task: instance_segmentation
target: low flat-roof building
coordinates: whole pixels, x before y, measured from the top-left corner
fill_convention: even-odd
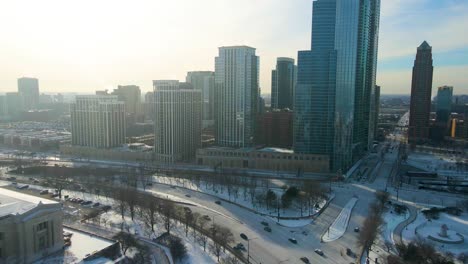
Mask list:
[[[5,189],[1,189],[0,194],[0,263],[31,263],[56,252],[62,249],[64,244],[63,237],[62,214],[62,206],[60,203],[50,200],[28,195]]]
[[[307,154],[301,154],[295,153],[291,150],[278,148],[265,148],[261,149],[249,148],[240,148],[240,149],[224,147],[211,147],[197,150],[197,164],[214,167],[242,168],[247,169],[253,169],[277,171],[302,172],[329,173],[329,158],[327,155]]]

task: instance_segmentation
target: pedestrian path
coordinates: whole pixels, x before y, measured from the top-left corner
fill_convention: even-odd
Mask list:
[[[344,207],[338,216],[335,220],[323,235],[322,237],[322,241],[325,242],[331,242],[336,240],[343,236],[346,231],[352,211],[358,199],[356,198],[352,198]]]

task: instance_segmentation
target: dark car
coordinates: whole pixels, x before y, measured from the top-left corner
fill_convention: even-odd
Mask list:
[[[106,212],[110,210],[112,207],[108,205],[106,205],[102,207],[102,210]]]
[[[243,244],[242,243],[238,243],[235,247],[234,245],[234,249],[237,250],[246,250]]]
[[[261,224],[265,226],[269,226],[269,225],[266,221],[262,221]]]
[[[297,240],[294,238],[289,238],[288,240],[292,243],[297,244]]]
[[[310,263],[309,259],[306,257],[301,257],[300,260],[305,263],[308,264]]]
[[[354,230],[354,232],[360,232],[360,228],[359,227],[355,227]]]
[[[321,256],[325,255],[324,254],[323,251],[319,249],[315,249],[314,252]]]
[[[97,202],[93,204],[93,207],[98,207],[101,205],[99,204],[101,203]]]
[[[221,205],[221,201],[218,200],[214,202],[217,203],[215,204]]]
[[[189,198],[192,196],[188,194],[184,195]]]
[[[244,233],[241,233],[240,236],[242,239],[247,240],[248,240],[247,234],[246,236]]]
[[[43,190],[39,192],[41,193],[39,194],[44,195],[49,193],[49,191],[47,190]]]
[[[266,226],[265,228],[264,226],[264,230],[268,232],[272,232],[272,229],[270,227]]]

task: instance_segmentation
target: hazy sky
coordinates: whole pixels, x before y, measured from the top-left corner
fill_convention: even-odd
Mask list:
[[[219,46],[234,45],[247,45],[257,48],[257,53],[260,57],[260,82],[263,93],[270,93],[271,69],[275,66],[276,57],[297,57],[297,51],[310,48],[312,0],[121,0],[8,0],[0,4],[0,92],[16,90],[16,78],[23,76],[40,78],[40,92],[92,92],[96,90],[112,89],[119,84],[137,84],[145,92],[151,90],[151,81],[155,79],[175,79],[184,80],[187,71],[200,70],[214,70],[214,58],[217,54]],[[444,84],[455,86],[455,94],[468,93],[468,0],[382,0],[378,76],[383,93],[409,93],[412,67],[416,49],[424,39],[433,47],[435,69],[434,76],[434,88]]]

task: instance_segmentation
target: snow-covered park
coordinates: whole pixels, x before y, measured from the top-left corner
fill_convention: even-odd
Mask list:
[[[273,218],[277,218],[277,206],[269,206],[254,201],[258,199],[252,199],[252,191],[247,188],[239,186],[235,192],[233,191],[229,192],[226,187],[217,187],[213,188],[204,183],[200,183],[196,184],[193,180],[161,176],[154,176],[153,181],[157,183],[165,184],[184,188],[204,193],[230,202],[255,211],[261,214],[267,215]],[[298,203],[294,203],[288,208],[280,208],[280,216],[290,218],[302,218],[297,220],[285,220],[281,221],[281,224],[292,227],[306,225],[311,223],[311,219],[306,217],[315,215],[327,203],[327,199],[320,199],[316,204],[311,204],[310,207],[304,204],[302,206],[302,212]],[[256,187],[253,194],[257,195],[268,190],[272,190],[279,198],[284,192],[284,190],[280,188],[274,188]],[[333,194],[328,197],[328,201],[333,198]]]
[[[461,253],[468,252],[468,213],[464,213],[460,216],[456,216],[445,213],[440,213],[439,219],[427,219],[423,213],[419,212],[418,213],[416,220],[405,228],[402,234],[403,240],[407,243],[416,239],[419,238],[425,239],[429,241],[441,252],[449,252],[456,255]],[[465,238],[463,243],[457,244],[440,243],[429,239],[429,235],[436,235],[440,233],[443,225],[447,225],[448,229],[463,236]]]

